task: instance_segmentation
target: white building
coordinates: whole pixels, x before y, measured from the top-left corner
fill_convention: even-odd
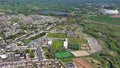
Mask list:
[[[0,55],[1,60],[2,59],[6,59],[7,57],[7,55]]]
[[[52,40],[49,40],[48,43],[48,45],[52,45]]]
[[[64,45],[63,45],[67,50],[68,44],[68,42],[66,41],[64,41]]]
[[[104,14],[119,14],[119,12],[116,8],[115,10],[109,9],[101,9],[100,12]]]

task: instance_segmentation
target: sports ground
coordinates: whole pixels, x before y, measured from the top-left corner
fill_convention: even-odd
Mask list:
[[[59,52],[55,53],[56,58],[69,58],[74,56],[69,52],[67,51],[62,51],[64,52]]]
[[[61,49],[63,45],[63,42],[61,41],[54,41],[52,45],[52,48],[55,49]]]

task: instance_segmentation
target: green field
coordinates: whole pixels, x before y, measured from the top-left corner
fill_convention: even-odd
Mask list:
[[[79,50],[79,46],[78,43],[69,43],[68,45],[68,49],[75,50]]]
[[[62,61],[66,63],[67,62],[73,62],[72,59],[73,58],[64,58],[66,59],[61,59]]]
[[[70,43],[87,43],[87,40],[83,38],[69,38],[68,41]]]
[[[94,16],[90,17],[90,19],[98,22],[108,23],[111,24],[120,25],[120,18],[111,18],[110,16],[104,15],[97,15],[99,16]]]
[[[55,56],[58,58],[69,58],[74,56],[69,52],[67,51],[62,51],[64,52],[59,52],[55,53]]]
[[[44,52],[45,53],[49,53],[48,48],[46,47],[42,47],[42,48]]]
[[[64,33],[49,33],[48,32],[47,37],[60,38],[66,38],[68,36]]]
[[[15,22],[15,23],[19,21],[21,19],[17,18],[13,18],[12,17],[11,22]]]
[[[63,45],[63,42],[61,41],[54,41],[52,45],[52,48],[55,49],[62,49]]]

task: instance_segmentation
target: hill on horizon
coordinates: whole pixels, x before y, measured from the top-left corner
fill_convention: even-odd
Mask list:
[[[67,3],[82,3],[91,2],[100,3],[98,2],[107,3],[115,3],[113,2],[118,3],[120,3],[120,0],[0,0],[0,2],[8,2],[12,3],[13,1],[13,3],[18,2],[18,3],[22,2],[27,3],[64,3],[62,2]]]

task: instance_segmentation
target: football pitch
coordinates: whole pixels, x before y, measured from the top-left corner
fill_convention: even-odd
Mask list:
[[[61,49],[63,44],[63,42],[61,41],[54,41],[52,45],[52,48],[55,49]]]
[[[74,56],[69,52],[67,51],[62,51],[64,52],[59,52],[55,53],[55,56],[58,58],[69,58]]]

